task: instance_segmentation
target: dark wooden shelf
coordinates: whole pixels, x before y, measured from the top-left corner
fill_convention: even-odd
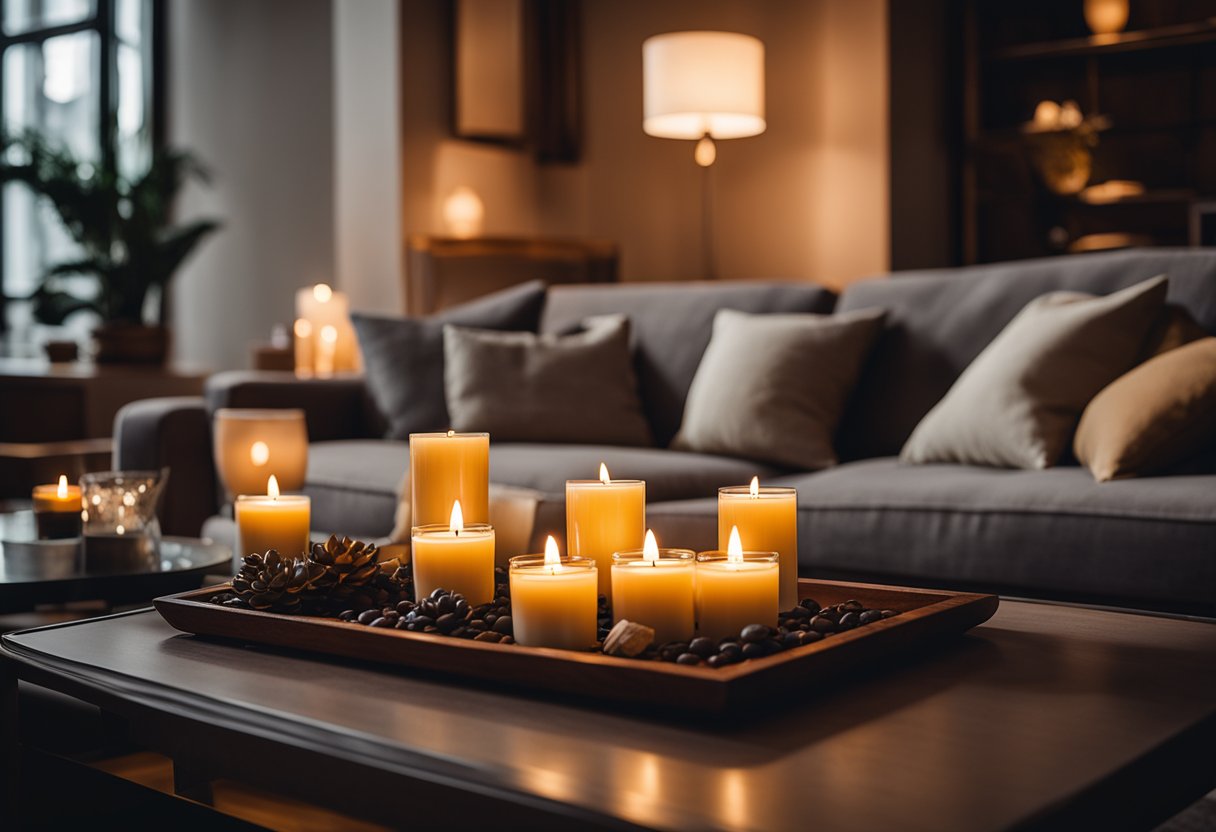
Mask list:
[[[1216,42],[1216,18],[1210,18],[1199,22],[1179,24],[1107,35],[1094,35],[1086,37],[1021,44],[993,51],[989,57],[992,62],[1020,61],[1065,57],[1095,56],[1107,54],[1186,46]]]

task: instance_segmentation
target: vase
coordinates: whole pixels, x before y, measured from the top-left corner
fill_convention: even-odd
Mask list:
[[[167,327],[125,323],[106,323],[94,329],[93,334],[96,346],[95,361],[104,364],[163,364],[167,356],[169,344],[169,331]]]

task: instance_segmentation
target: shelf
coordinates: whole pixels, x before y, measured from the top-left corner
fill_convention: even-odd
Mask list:
[[[993,62],[1006,62],[1063,57],[1094,56],[1117,53],[1177,47],[1216,42],[1216,18],[1210,18],[1199,22],[1172,25],[1107,35],[1095,35],[1079,38],[1031,43],[1007,47],[993,51],[990,58]]]

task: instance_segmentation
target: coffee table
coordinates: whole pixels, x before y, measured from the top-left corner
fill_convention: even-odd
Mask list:
[[[0,689],[12,721],[17,678],[61,691],[123,716],[143,743],[174,758],[179,794],[207,800],[209,779],[225,776],[389,825],[504,828],[859,829],[1151,828],[1216,785],[1216,623],[1006,600],[992,619],[958,640],[851,679],[824,678],[797,690],[773,691],[772,710],[736,722],[690,723],[464,686],[450,680],[193,637],[174,631],[150,610],[5,635],[0,642]],[[6,773],[11,798],[19,781]]]

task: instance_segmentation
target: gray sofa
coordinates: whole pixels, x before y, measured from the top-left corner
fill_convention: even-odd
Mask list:
[[[564,480],[590,477],[604,460],[615,476],[644,478],[648,486],[648,521],[666,542],[696,548],[716,547],[716,488],[759,476],[768,483],[794,485],[799,491],[799,562],[804,575],[991,590],[1012,594],[1216,615],[1216,465],[1197,462],[1189,472],[1100,484],[1075,465],[1040,471],[1012,471],[948,465],[904,466],[894,459],[906,437],[969,363],[1027,302],[1044,292],[1068,288],[1102,295],[1163,272],[1171,276],[1169,301],[1185,307],[1208,331],[1216,332],[1216,249],[1153,249],[914,273],[853,284],[837,299],[825,289],[807,284],[731,283],[557,287],[549,291],[540,330],[562,332],[589,315],[620,311],[632,320],[640,392],[659,448],[633,448],[491,442],[491,481],[538,492],[537,535],[562,528]],[[832,312],[878,306],[889,311],[885,329],[863,371],[836,440],[843,464],[818,473],[781,470],[752,461],[667,450],[717,309],[727,307],[756,312]],[[124,469],[167,465],[173,470],[162,519],[168,530],[193,535],[218,508],[206,414],[219,407],[303,407],[312,441],[307,482],[316,530],[380,538],[392,529],[398,486],[408,467],[407,443],[382,440],[384,425],[359,379],[299,381],[289,375],[226,372],[210,379],[204,400],[176,399],[136,402],[118,415],[116,464]]]

